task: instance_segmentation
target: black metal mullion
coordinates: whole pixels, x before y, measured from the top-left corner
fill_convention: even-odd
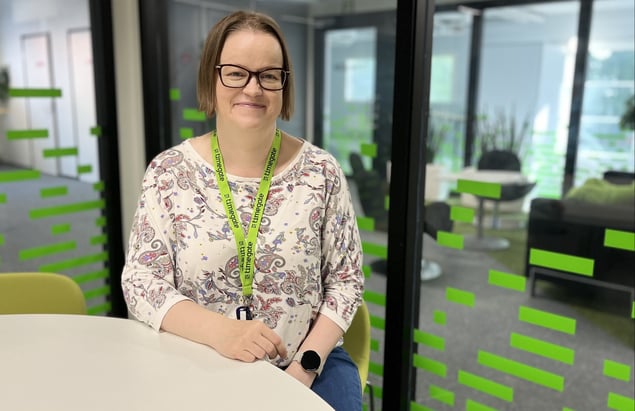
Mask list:
[[[476,122],[478,99],[478,93],[480,78],[481,54],[482,42],[483,20],[482,14],[473,15],[472,22],[471,40],[470,51],[470,61],[468,75],[468,88],[466,110],[465,138],[464,147],[464,167],[469,167],[473,161],[475,140],[476,138]]]
[[[103,212],[107,222],[103,229],[108,239],[106,247],[109,256],[107,266],[109,273],[109,283],[111,287],[110,301],[112,307],[109,315],[123,318],[127,317],[127,310],[121,287],[121,274],[125,260],[122,231],[122,225],[118,147],[118,129],[116,105],[114,55],[111,4],[111,0],[90,0],[89,7],[92,38],[94,76],[97,125],[101,128],[101,135],[98,140],[99,161],[100,173],[105,189],[102,193],[106,206]]]
[[[564,196],[574,185],[576,163],[579,144],[581,116],[582,115],[584,92],[586,77],[588,53],[587,53],[590,37],[592,17],[593,0],[580,0],[580,8],[578,24],[577,45],[572,92],[572,97],[568,133],[567,148],[565,158],[564,174],[561,194]]]
[[[392,163],[389,214],[387,292],[383,387],[383,410],[408,410],[414,397],[416,383],[413,365],[414,349],[414,330],[419,321],[420,274],[423,239],[423,208],[425,173],[425,149],[429,108],[430,74],[434,1],[398,0],[395,67],[394,90]]]
[[[168,47],[169,41],[168,37],[167,0],[139,0],[139,8],[142,72],[146,158],[147,163],[160,152],[172,146],[171,133],[171,116],[169,94],[169,60]]]

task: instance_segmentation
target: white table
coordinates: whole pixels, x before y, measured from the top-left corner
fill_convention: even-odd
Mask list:
[[[330,406],[310,390],[278,368],[266,362],[245,363],[225,358],[210,348],[167,333],[157,333],[138,321],[105,317],[62,315],[0,315],[0,410],[24,411],[125,410],[275,410],[333,410]]]

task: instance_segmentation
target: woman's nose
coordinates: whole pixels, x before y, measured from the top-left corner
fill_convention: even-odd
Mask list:
[[[259,83],[256,75],[251,75],[248,81],[243,90],[245,93],[250,94],[262,94],[262,89]]]

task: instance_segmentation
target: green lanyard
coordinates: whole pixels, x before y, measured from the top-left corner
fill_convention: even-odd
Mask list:
[[[237,245],[240,277],[242,285],[243,297],[247,298],[251,296],[252,292],[253,277],[255,269],[254,260],[256,241],[268,194],[272,177],[278,160],[281,142],[281,131],[276,128],[276,133],[270,149],[255,201],[254,208],[246,239],[236,211],[226,174],[222,156],[218,143],[218,137],[216,131],[212,132],[211,144],[216,174],[223,204]]]

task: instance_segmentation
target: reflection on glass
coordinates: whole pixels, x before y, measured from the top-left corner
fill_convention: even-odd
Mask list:
[[[601,178],[605,171],[633,171],[635,167],[635,156],[633,130],[621,127],[620,122],[623,114],[627,109],[627,102],[635,93],[635,49],[634,45],[635,3],[629,0],[598,0],[594,4],[584,95],[574,186],[579,186],[590,178]]]
[[[349,158],[350,152],[359,152],[362,145],[372,143],[373,139],[373,113],[375,100],[376,44],[376,27],[356,28],[328,30],[325,36],[324,81],[323,90],[324,96],[323,147],[336,157],[347,174],[351,173]],[[370,158],[364,158],[364,165],[370,168]]]

